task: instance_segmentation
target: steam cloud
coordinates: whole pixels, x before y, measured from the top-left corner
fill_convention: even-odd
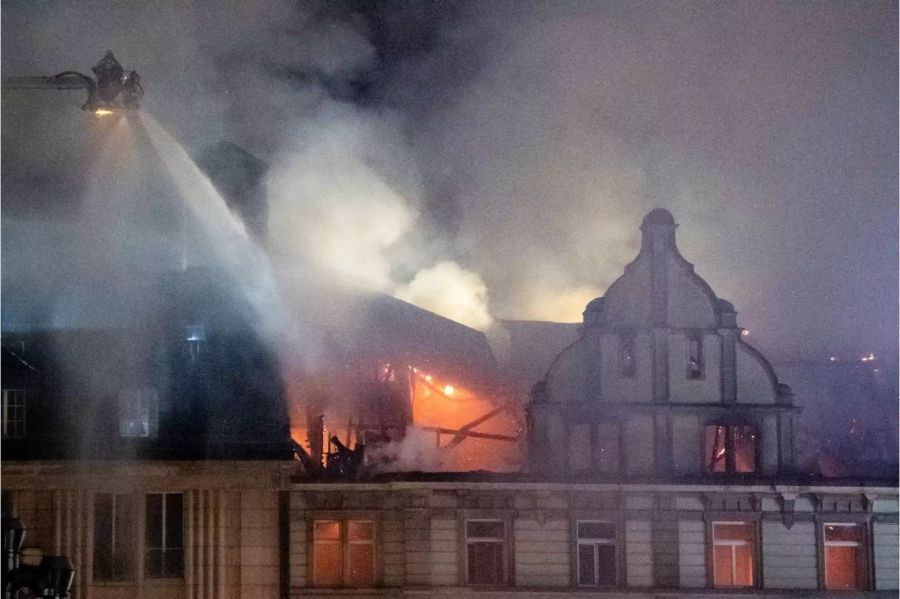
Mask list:
[[[624,3],[386,3],[373,7],[320,3],[195,1],[135,6],[112,2],[5,5],[2,68],[8,74],[38,74],[89,66],[108,48],[143,75],[148,92],[144,106],[180,140],[196,149],[223,138],[233,140],[273,166],[269,183],[273,258],[288,267],[412,299],[456,319],[468,318],[434,302],[444,294],[420,288],[454,274],[465,298],[453,305],[485,305],[492,318],[578,320],[586,299],[603,291],[637,250],[637,226],[647,209],[659,205],[672,209],[681,225],[680,247],[721,296],[734,300],[758,344],[806,354],[896,348],[897,286],[896,226],[885,214],[895,213],[896,119],[896,5],[758,5]],[[836,218],[852,205],[853,218]],[[453,261],[459,270],[438,266]]]

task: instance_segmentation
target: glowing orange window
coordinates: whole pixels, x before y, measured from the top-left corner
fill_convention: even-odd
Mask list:
[[[374,522],[370,520],[316,520],[313,524],[313,585],[323,587],[366,587],[373,586],[375,582],[375,529]]]
[[[713,522],[713,561],[714,583],[715,587],[752,587],[755,583],[755,565],[757,552],[756,531],[756,525],[752,522]]]
[[[865,529],[862,523],[825,523],[823,527],[825,578],[825,589],[861,590],[866,588]]]
[[[705,470],[710,473],[752,473],[757,471],[757,451],[759,440],[759,435],[755,427],[747,425],[734,425],[712,424],[705,427]]]

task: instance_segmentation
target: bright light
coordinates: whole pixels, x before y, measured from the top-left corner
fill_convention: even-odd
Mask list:
[[[431,382],[433,381],[433,377],[431,375],[427,375],[426,374],[425,379],[427,382]]]
[[[838,360],[839,359],[835,356],[831,356],[829,359],[829,361],[833,362],[837,362]]]
[[[750,335],[750,333],[749,329],[742,329],[740,335],[741,333],[741,336],[745,337]]]
[[[863,356],[861,359],[862,362],[867,362],[876,360],[874,354],[871,353],[866,356]]]
[[[452,396],[455,390],[453,386],[449,385],[446,385],[443,390],[444,394],[448,396]]]

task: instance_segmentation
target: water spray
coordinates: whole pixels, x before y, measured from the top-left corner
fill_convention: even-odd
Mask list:
[[[72,89],[85,89],[88,94],[87,100],[82,106],[83,110],[90,111],[99,117],[113,114],[120,110],[134,110],[138,109],[144,93],[140,75],[135,71],[125,71],[111,51],[107,51],[101,60],[92,68],[95,78],[76,71],[65,71],[52,76],[22,76],[5,78],[2,83],[2,90],[45,89],[67,90]]]

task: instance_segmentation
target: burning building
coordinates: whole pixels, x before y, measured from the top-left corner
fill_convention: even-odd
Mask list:
[[[588,304],[581,327],[557,327],[543,323],[508,323],[511,344],[527,345],[547,328],[559,333],[550,346],[513,349],[513,370],[549,369],[528,395],[521,379],[498,365],[484,334],[385,295],[338,292],[320,294],[328,305],[298,319],[320,348],[315,368],[286,358],[260,336],[252,307],[226,274],[211,267],[180,268],[177,259],[158,271],[133,273],[136,284],[159,301],[129,304],[82,327],[5,326],[3,333],[3,508],[28,527],[23,560],[65,553],[76,567],[74,596],[99,599],[127,596],[202,598],[475,594],[488,597],[567,595],[572,593],[695,596],[729,592],[787,597],[837,589],[875,596],[897,591],[897,480],[820,479],[795,470],[792,395],[760,353],[742,341],[733,305],[718,298],[677,251],[672,214],[658,209],[644,218],[642,252],[604,296]],[[221,188],[248,196],[231,203],[263,240],[265,215],[252,184],[230,181]],[[233,174],[232,161],[257,180],[264,167],[230,146],[221,146],[208,171]],[[42,281],[19,285],[4,267],[4,308],[37,302]]]

